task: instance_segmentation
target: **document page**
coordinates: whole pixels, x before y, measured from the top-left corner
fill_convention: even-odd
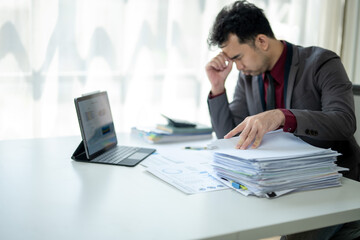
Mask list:
[[[147,171],[148,171],[164,181],[168,183],[187,194],[192,194],[227,189],[228,187],[219,181],[209,173],[212,169],[210,163],[212,159],[212,153],[205,151],[199,151],[179,149],[171,149],[162,151],[147,158],[142,164],[147,167]]]
[[[211,146],[216,149],[217,154],[231,155],[230,156],[248,160],[264,161],[284,159],[293,159],[298,157],[302,157],[318,155],[322,155],[328,153],[334,153],[331,149],[324,149],[315,147],[305,142],[299,138],[290,133],[286,133],[281,130],[266,133],[262,141],[260,146],[256,149],[249,148],[245,150],[234,149],[236,145],[239,140],[239,137],[235,137],[230,139],[221,139],[213,142]],[[335,153],[335,155],[340,155],[336,153]]]

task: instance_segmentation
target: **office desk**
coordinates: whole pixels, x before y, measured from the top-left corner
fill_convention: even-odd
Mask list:
[[[191,195],[185,194],[147,172],[143,166],[139,165],[134,168],[76,162],[69,158],[80,141],[80,137],[65,137],[49,139],[19,140],[0,141],[0,239],[167,239],[197,239],[202,238],[225,239],[256,239],[322,227],[360,219],[360,183],[343,178],[343,187],[291,194],[272,200],[253,197],[245,197],[231,189],[221,191]],[[118,135],[121,144],[148,146],[148,144],[126,134]],[[168,145],[150,145],[154,147],[172,147]]]

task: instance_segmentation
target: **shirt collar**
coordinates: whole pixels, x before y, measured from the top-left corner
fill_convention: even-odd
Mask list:
[[[270,72],[271,75],[278,84],[280,84],[284,81],[285,65],[286,60],[287,46],[285,41],[280,41],[283,43],[284,47],[282,53],[279,58],[278,60]]]

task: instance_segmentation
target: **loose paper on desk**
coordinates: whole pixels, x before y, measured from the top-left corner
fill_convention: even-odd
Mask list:
[[[211,169],[210,164],[212,157],[210,153],[202,151],[195,151],[173,148],[174,149],[160,150],[157,154],[153,154],[140,164],[146,166],[148,171],[164,181],[168,183],[187,194],[193,194],[212,191],[227,189],[228,187],[211,175],[209,173]]]

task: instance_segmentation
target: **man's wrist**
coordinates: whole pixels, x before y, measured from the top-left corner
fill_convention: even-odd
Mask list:
[[[285,115],[281,109],[276,109],[279,110],[280,121],[280,125],[279,128],[282,128],[284,126],[285,122]]]
[[[211,88],[211,92],[214,96],[216,95],[220,95],[225,92],[225,86],[221,84],[220,84],[217,86],[212,85]]]
[[[210,91],[209,95],[209,99],[211,99],[219,96],[224,94],[225,92],[225,88],[222,92],[218,92],[215,94],[214,95],[213,91]]]
[[[289,110],[287,109],[278,109],[283,112],[285,119],[284,117],[284,122],[282,127],[284,132],[288,132],[292,133],[295,132],[295,131],[297,127],[297,123],[295,115]]]

